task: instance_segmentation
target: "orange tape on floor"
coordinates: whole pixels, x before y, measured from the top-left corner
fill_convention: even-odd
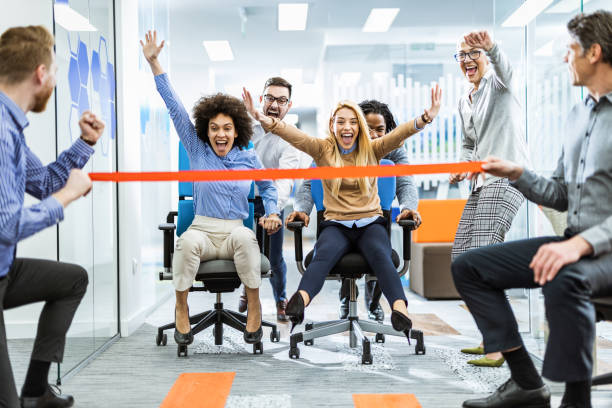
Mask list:
[[[199,170],[168,172],[110,172],[106,173],[98,172],[89,173],[90,178],[94,181],[125,182],[139,182],[180,181],[184,182],[203,181],[248,180],[301,179],[322,179],[347,178],[382,177],[422,174],[480,172],[483,162],[461,162],[457,163],[423,164],[413,165],[377,166],[320,167],[301,169],[267,169],[245,170]]]
[[[355,408],[422,408],[414,394],[353,394],[353,399]]]
[[[235,376],[235,372],[221,372],[217,373],[185,373],[180,375],[161,404],[159,408],[224,408]]]

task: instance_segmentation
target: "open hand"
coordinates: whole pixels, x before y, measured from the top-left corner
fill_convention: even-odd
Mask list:
[[[471,47],[484,49],[485,51],[489,51],[493,46],[494,44],[490,37],[489,33],[486,31],[474,31],[464,36],[464,40],[467,45]]]
[[[442,97],[442,90],[437,83],[431,90],[431,105],[429,109],[425,109],[425,112],[431,121],[438,115],[441,105]]]
[[[160,53],[164,46],[165,42],[162,40],[158,46],[157,41],[157,35],[156,31],[151,32],[150,29],[145,35],[145,42],[139,40],[143,50],[143,54],[146,59],[149,63],[156,61]]]
[[[576,262],[582,257],[591,254],[593,250],[592,246],[583,238],[579,234],[570,239],[560,242],[555,242],[542,245],[533,258],[529,266],[534,272],[534,281],[541,286],[553,280],[556,276],[561,268],[569,264]]]
[[[256,120],[263,124],[267,124],[271,125],[274,121],[272,119],[266,116],[261,112],[255,108],[254,104],[253,99],[249,91],[243,86],[242,98],[245,106],[250,115]]]
[[[104,131],[105,125],[103,121],[101,120],[94,114],[89,111],[84,111],[79,121],[79,126],[81,130],[81,138],[91,145],[94,145],[102,135]]]
[[[398,222],[403,219],[416,221],[415,222],[415,228],[417,228],[421,225],[422,221],[421,217],[418,211],[415,210],[405,209],[396,217],[396,222]]]

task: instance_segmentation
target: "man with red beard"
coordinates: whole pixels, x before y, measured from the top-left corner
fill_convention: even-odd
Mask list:
[[[89,192],[93,185],[87,174],[80,170],[94,152],[93,147],[103,133],[104,124],[94,115],[86,111],[80,120],[81,136],[69,149],[60,154],[56,161],[45,167],[25,143],[24,130],[28,125],[27,112],[43,112],[55,86],[57,68],[53,50],[54,38],[43,26],[11,27],[0,36],[0,349],[0,407],[71,407],[74,402],[72,396],[58,394],[51,389],[47,382],[51,362],[62,362],[66,334],[79,304],[86,291],[88,280],[87,271],[80,266],[47,260],[15,258],[17,242],[63,220],[65,206]],[[41,301],[46,302],[40,317],[30,362],[20,398],[18,397],[8,353],[3,314],[3,310]],[[25,192],[42,201],[29,207],[24,207]]]

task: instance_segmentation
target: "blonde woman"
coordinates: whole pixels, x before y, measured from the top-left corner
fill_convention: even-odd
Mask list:
[[[303,321],[305,308],[321,289],[326,276],[342,256],[352,250],[358,249],[375,272],[382,290],[392,308],[391,322],[395,330],[406,331],[412,327],[412,321],[408,318],[407,303],[400,279],[391,259],[391,245],[379,201],[376,178],[347,178],[323,180],[325,214],[319,226],[321,232],[315,246],[315,254],[299,284],[298,291],[291,298],[287,306],[286,313],[294,327]],[[250,93],[245,89],[243,95],[246,107],[254,118],[260,122],[266,131],[272,132],[311,156],[318,167],[329,166],[336,167],[377,165],[381,158],[402,145],[405,139],[415,134],[433,120],[440,110],[441,90],[437,85],[431,92],[431,107],[420,116],[398,127],[381,138],[370,140],[368,126],[360,107],[352,101],[342,101],[334,109],[329,122],[329,136],[324,139],[313,137],[277,119],[265,116],[254,108]]]

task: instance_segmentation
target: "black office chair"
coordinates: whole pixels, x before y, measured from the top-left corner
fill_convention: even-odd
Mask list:
[[[591,299],[594,305],[596,310],[596,321],[612,321],[612,297],[605,297],[601,298],[597,298]],[[601,385],[605,385],[612,384],[612,372],[604,374],[593,377],[592,382],[592,386]]]
[[[375,275],[362,255],[357,252],[351,252],[342,257],[328,275],[327,280],[337,280],[348,279],[350,287],[349,308],[349,313],[346,319],[315,323],[306,323],[304,332],[291,335],[289,357],[298,360],[300,353],[297,343],[304,342],[306,346],[314,344],[314,339],[344,332],[350,332],[349,344],[351,348],[357,347],[358,340],[362,345],[362,364],[372,364],[370,341],[362,332],[375,333],[375,342],[384,343],[386,335],[405,337],[405,333],[394,330],[391,326],[366,320],[359,320],[357,311],[356,280],[365,276],[367,280],[376,280]],[[378,189],[383,215],[387,220],[387,230],[390,235],[392,221],[391,216],[391,204],[395,195],[395,177],[378,178]],[[303,276],[313,257],[315,251],[310,251],[304,261],[302,245],[302,230],[304,223],[299,221],[286,224],[288,228],[294,232],[295,242],[295,257],[298,269]],[[399,224],[403,230],[403,266],[398,272],[401,277],[408,271],[410,260],[410,252],[411,232],[415,227],[414,221],[408,220],[401,220]],[[311,180],[311,192],[317,211],[317,238],[319,235],[319,224],[324,220],[323,193],[322,185],[320,180]],[[426,350],[424,343],[423,334],[420,330],[411,329],[409,337],[417,342],[415,348],[416,354],[425,354]],[[392,254],[393,263],[397,269],[400,264],[399,255],[393,249]],[[381,165],[394,165],[390,160],[382,160]]]
[[[246,331],[246,315],[223,308],[222,293],[232,292],[241,285],[233,260],[209,260],[201,263],[195,279],[202,286],[192,286],[189,291],[207,291],[216,294],[216,302],[213,309],[189,317],[194,335],[213,325],[213,333],[216,345],[223,345],[223,324],[227,325],[241,332]],[[159,274],[159,280],[172,280],[172,258],[174,250],[174,234],[180,236],[189,226],[194,218],[193,195],[192,182],[180,182],[179,187],[179,196],[178,211],[169,212],[165,223],[159,225],[159,229],[163,231],[164,239],[164,271]],[[262,278],[268,278],[272,275],[269,260],[269,235],[259,226],[257,222],[260,215],[254,213],[254,202],[261,197],[255,197],[253,183],[249,197],[249,218],[244,221],[244,225],[251,229],[256,224],[256,233],[261,253],[261,270]],[[156,342],[158,346],[167,344],[167,336],[163,331],[176,328],[175,322],[158,327]],[[184,170],[189,170],[189,163],[186,152],[180,143],[179,150],[179,169]],[[280,334],[275,324],[262,320],[262,326],[271,327],[270,341],[275,342],[280,341]],[[187,357],[187,345],[178,345],[177,355]],[[260,342],[253,345],[253,354],[263,353],[263,344]]]

